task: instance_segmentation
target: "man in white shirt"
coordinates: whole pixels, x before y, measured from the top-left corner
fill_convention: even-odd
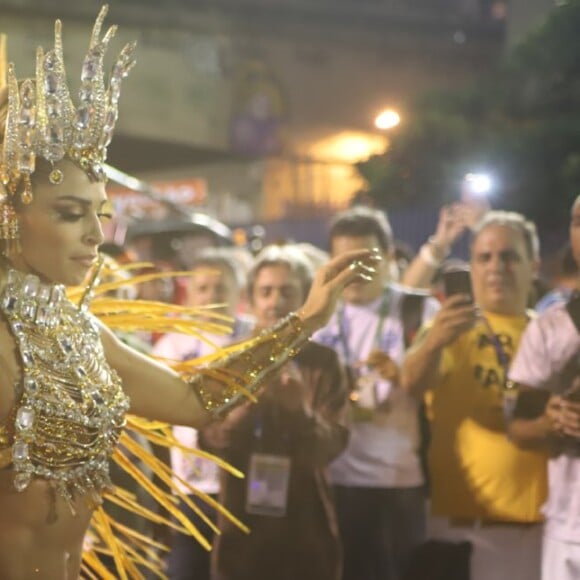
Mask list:
[[[334,487],[344,555],[344,580],[399,580],[406,567],[412,550],[425,539],[425,480],[420,457],[421,437],[419,404],[398,387],[398,370],[412,333],[437,310],[437,302],[425,294],[411,293],[390,283],[390,267],[393,257],[393,234],[383,213],[367,208],[355,208],[336,216],[330,228],[330,249],[333,256],[355,249],[380,248],[384,258],[375,280],[367,284],[353,283],[344,290],[342,302],[328,325],[315,334],[314,339],[336,350],[344,363],[352,369],[354,387],[351,393],[352,424],[350,441],[346,451],[331,464],[329,472]]]
[[[187,305],[194,307],[221,304],[220,312],[236,319],[230,335],[204,335],[217,346],[226,346],[248,335],[252,331],[250,322],[235,315],[245,283],[243,274],[238,268],[232,257],[225,251],[209,249],[203,252],[195,261],[191,269],[191,274],[187,281]],[[208,552],[192,537],[177,533],[172,538],[168,575],[171,580],[210,580],[210,561]],[[178,476],[201,491],[217,498],[219,491],[219,472],[217,466],[211,461],[185,454],[176,448],[171,448],[171,462],[173,470]],[[182,361],[201,357],[213,353],[215,347],[198,337],[181,334],[167,334],[156,343],[153,354],[158,357],[175,361]],[[198,431],[189,427],[175,426],[172,431],[179,442],[190,448],[198,447]],[[211,539],[214,534],[203,521],[186,506],[182,504],[181,508],[200,529],[206,538]],[[206,504],[190,496],[191,500],[214,522],[217,516]],[[183,492],[189,494],[189,489],[176,479],[176,483]]]
[[[519,386],[519,396],[509,428],[511,439],[524,448],[548,448],[552,452],[548,465],[548,499],[543,509],[545,520],[542,553],[542,580],[580,580],[580,401],[580,337],[578,321],[574,322],[578,298],[573,296],[570,303],[561,302],[548,309],[528,325],[510,370],[510,379]],[[571,209],[570,238],[574,258],[580,265],[580,196]]]

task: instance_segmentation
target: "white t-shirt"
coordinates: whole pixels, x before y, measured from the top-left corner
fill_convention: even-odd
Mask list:
[[[557,393],[562,391],[560,379],[564,367],[572,358],[580,354],[580,336],[566,310],[564,304],[559,304],[552,307],[530,322],[523,336],[517,353],[512,364],[509,375],[511,380],[535,388],[542,388]],[[562,454],[549,460],[548,467],[548,477],[549,495],[543,511],[546,518],[545,533],[551,537],[566,542],[580,543],[580,458]]]
[[[219,493],[219,469],[214,462],[193,455],[184,453],[173,446],[170,451],[172,470],[180,477],[204,493],[215,494]],[[172,360],[182,361],[200,357],[213,353],[214,349],[211,345],[199,338],[189,335],[168,333],[157,342],[153,350],[153,355]],[[237,318],[232,335],[214,335],[209,333],[205,335],[209,340],[218,346],[226,346],[248,335],[251,331],[252,325],[251,321]],[[183,426],[173,426],[173,433],[176,439],[182,444],[191,448],[198,448],[198,431],[192,428]],[[189,489],[175,479],[175,483],[183,493],[189,493]]]
[[[378,488],[413,487],[423,484],[423,478],[418,451],[420,443],[417,402],[396,386],[387,381],[371,376],[369,382],[373,388],[376,402],[380,403],[388,399],[388,410],[373,410],[367,420],[356,420],[352,422],[350,439],[347,448],[329,467],[331,483],[340,485]],[[314,340],[335,349],[344,363],[352,366],[366,359],[372,350],[378,349],[388,354],[395,363],[402,365],[405,350],[403,321],[401,315],[401,300],[406,291],[392,284],[385,292],[384,296],[369,304],[360,306],[349,304],[341,305],[327,326],[315,333]],[[438,309],[438,301],[426,296],[423,302],[422,322],[429,320]],[[372,392],[368,397],[362,404],[371,407]],[[370,371],[362,367],[360,376],[368,377]]]

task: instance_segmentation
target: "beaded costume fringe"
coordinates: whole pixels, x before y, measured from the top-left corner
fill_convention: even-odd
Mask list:
[[[76,288],[68,292],[70,301],[87,304],[91,312],[114,331],[133,332],[139,331],[184,333],[198,337],[215,347],[216,351],[208,356],[183,362],[165,361],[177,371],[187,374],[196,372],[209,373],[213,371],[198,367],[240,351],[251,342],[222,349],[205,337],[206,333],[218,334],[230,332],[231,319],[209,308],[191,308],[141,300],[126,300],[107,297],[106,294],[124,287],[164,277],[186,275],[190,272],[179,272],[137,275],[129,279],[121,275],[123,271],[145,266],[135,264],[110,270],[103,268],[99,275],[113,280],[97,284],[96,275],[87,288]],[[201,531],[178,509],[180,500],[190,507],[213,532],[220,534],[219,530],[174,482],[175,475],[168,466],[130,437],[131,431],[143,437],[152,444],[163,447],[177,447],[183,452],[210,460],[236,477],[243,477],[242,473],[217,457],[198,449],[185,447],[174,438],[170,425],[146,420],[135,416],[128,416],[126,428],[112,457],[113,461],[155,500],[159,513],[139,504],[135,495],[127,490],[117,487],[104,494],[104,499],[155,524],[160,524],[193,537],[208,551],[212,547]],[[166,579],[160,554],[169,548],[117,522],[100,505],[94,512],[83,553],[82,577],[91,580],[145,580],[144,571],[148,570],[160,579]],[[224,515],[244,532],[250,531],[245,525],[211,497],[179,478],[177,479],[190,493]],[[240,385],[240,377],[222,370],[219,378],[229,386],[245,391]],[[129,454],[151,471],[164,487],[157,485],[130,459]],[[101,561],[101,556],[112,558],[116,569],[113,574]],[[243,392],[251,399],[255,399],[249,392]]]

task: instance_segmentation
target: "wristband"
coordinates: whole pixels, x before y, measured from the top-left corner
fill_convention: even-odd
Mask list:
[[[424,262],[428,265],[433,268],[438,268],[442,262],[436,258],[434,254],[431,246],[428,242],[422,245],[420,250],[419,255]]]

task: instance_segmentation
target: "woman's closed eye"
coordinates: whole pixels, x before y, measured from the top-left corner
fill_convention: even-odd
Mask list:
[[[73,211],[63,210],[57,210],[57,214],[59,219],[66,222],[76,222],[80,220],[85,216],[84,212]]]
[[[81,220],[87,215],[85,211],[63,210],[57,210],[58,218],[63,221],[73,223]],[[111,220],[115,216],[110,212],[100,212],[96,214],[98,219],[102,221],[107,221]]]

